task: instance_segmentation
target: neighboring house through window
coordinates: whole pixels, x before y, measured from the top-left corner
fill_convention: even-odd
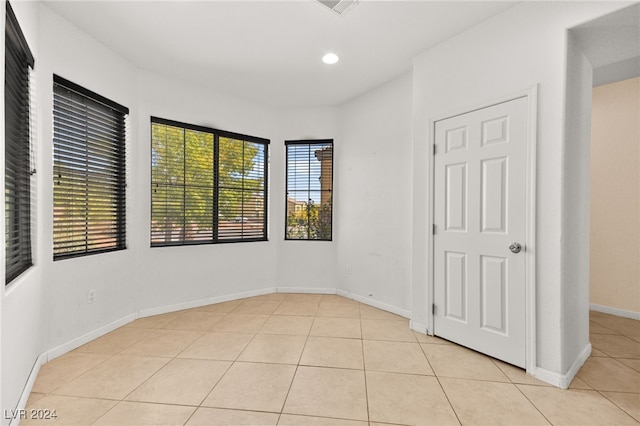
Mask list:
[[[333,140],[302,140],[300,141],[285,141],[286,151],[286,213],[285,240],[321,240],[328,241],[332,240],[333,182]]]
[[[125,149],[127,108],[54,74],[54,133],[53,137],[54,155],[53,180],[54,184],[53,252],[54,260],[126,249],[126,226],[125,203],[126,170]]]
[[[258,241],[267,241],[267,166],[269,141],[265,139],[152,117],[151,128],[151,246],[159,246]]]
[[[32,266],[31,239],[31,178],[33,171],[31,141],[30,73],[34,66],[34,59],[9,2],[6,2],[5,57],[5,246],[5,261],[6,267],[5,284],[9,283]]]

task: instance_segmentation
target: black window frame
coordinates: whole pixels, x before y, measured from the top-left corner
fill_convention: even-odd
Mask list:
[[[151,147],[151,160],[150,229],[150,247],[171,247],[218,244],[256,242],[268,241],[268,184],[269,162],[269,139],[227,131],[205,126],[186,123],[174,120],[150,116]],[[183,131],[193,131],[213,135],[213,164],[212,201],[213,205],[211,218],[212,230],[210,239],[182,239],[167,241],[154,240],[154,193],[162,182],[154,180],[153,128],[154,124],[183,129]],[[253,221],[261,226],[262,235],[233,238],[221,236],[220,226],[221,222],[220,215],[220,138],[225,138],[255,144],[262,145],[263,149],[262,179],[263,183],[261,188],[264,195],[262,201],[262,221]],[[244,235],[245,217],[241,215],[238,223]],[[175,188],[184,188],[185,194],[188,186],[185,179],[182,183],[175,184]],[[183,203],[183,228],[186,228],[186,203]],[[187,160],[185,155],[185,166]],[[183,232],[186,237],[186,231]]]
[[[305,140],[285,140],[285,210],[284,237],[285,241],[333,241],[333,224],[334,202],[333,192],[334,174],[334,139],[307,139]],[[307,223],[306,238],[298,237],[291,237],[289,234],[289,204],[292,199],[290,196],[291,189],[289,180],[290,164],[290,147],[301,147],[300,146],[308,146],[308,173],[309,177],[306,192],[310,195],[311,192],[320,192],[322,200],[322,192],[329,192],[330,211],[328,216],[329,235],[324,237],[316,238],[310,238],[312,232],[310,232],[311,226],[309,219],[309,215],[307,215]],[[331,161],[331,169],[330,188],[327,190],[322,189],[322,183],[321,181],[320,190],[312,191],[310,179],[311,171],[311,158],[318,152],[330,147]],[[322,171],[319,178],[322,182]],[[321,201],[319,206],[324,206]],[[309,205],[307,202],[306,206],[308,210]]]
[[[53,223],[53,261],[123,250],[126,250],[126,157],[128,108],[64,78],[53,74],[54,103],[53,108],[53,140],[54,156],[53,179],[54,188]],[[68,214],[57,215],[56,202],[67,202],[78,210]],[[90,215],[103,215],[108,217],[102,225],[91,224]],[[56,238],[57,231],[71,233],[71,238]],[[85,200],[85,207],[78,207],[75,200]],[[90,194],[99,200],[90,207]],[[67,171],[61,166],[63,160]]]
[[[31,237],[31,179],[34,172],[32,161],[31,130],[31,89],[30,80],[35,61],[33,56],[10,3],[6,0],[5,53],[5,225],[5,286],[10,283],[33,265]]]

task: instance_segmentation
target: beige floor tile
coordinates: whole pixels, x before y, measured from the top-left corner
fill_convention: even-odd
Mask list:
[[[330,417],[353,420],[368,420],[364,370],[353,370],[300,366],[297,370],[282,413]]]
[[[434,374],[420,346],[419,343],[401,342],[375,341],[363,340],[365,366],[367,371],[378,371],[413,374],[428,375]]]
[[[611,317],[611,315],[602,312],[591,310],[589,312],[589,318],[591,319],[598,318],[602,318]]]
[[[129,347],[138,341],[151,334],[155,331],[154,330],[135,328],[130,328],[122,327],[83,345],[74,350],[76,352],[93,353],[116,354]]]
[[[185,426],[215,426],[240,425],[244,426],[255,425],[277,425],[279,414],[273,413],[223,409],[207,408],[199,407]]]
[[[386,320],[399,320],[406,321],[406,318],[400,316],[374,307],[363,304],[360,304],[360,315],[361,319]]]
[[[373,372],[366,371],[370,421],[375,422],[421,425],[455,425],[459,424],[454,413],[444,393],[435,377],[393,373]]]
[[[452,344],[451,342],[436,336],[433,336],[427,335],[414,331],[414,336],[416,337],[417,341],[421,343],[438,344]]]
[[[640,338],[640,320],[636,320],[628,318],[620,317],[610,315],[602,317],[592,318],[593,321],[603,326],[616,331],[621,334],[637,338]]]
[[[363,421],[348,420],[322,417],[305,416],[299,415],[282,414],[277,425],[290,426],[368,426],[368,423]]]
[[[327,303],[321,302],[316,313],[316,317],[332,317],[345,318],[360,319],[360,309],[358,304],[352,303]]]
[[[323,296],[322,294],[318,294],[296,293],[287,293],[284,302],[287,303],[313,303],[318,304],[322,300]]]
[[[192,310],[202,312],[223,313],[230,313],[241,304],[245,301],[241,298],[240,300],[236,300],[206,305],[194,309]]]
[[[306,344],[299,365],[342,368],[355,369],[364,369],[363,357],[362,341],[358,339],[352,339],[325,337],[309,337]]]
[[[29,406],[35,404],[35,402],[36,402],[46,396],[46,394],[34,392],[31,392],[27,401],[26,406]]]
[[[593,388],[583,381],[583,380],[576,376],[577,377],[574,377],[569,387],[569,389],[570,389],[593,390]]]
[[[283,365],[235,362],[201,405],[208,407],[236,409],[275,412],[280,412],[286,397],[297,367],[290,365]]]
[[[640,343],[626,336],[619,335],[591,334],[590,338],[592,345],[599,350],[613,357],[637,359],[640,359]]]
[[[201,336],[204,332],[185,330],[172,330],[158,329],[151,334],[137,342],[121,352],[122,354],[148,356],[167,357],[174,357],[184,350],[188,346]]]
[[[244,350],[238,358],[238,361],[255,362],[260,362],[297,365],[299,361],[305,345],[306,337],[301,336],[266,334],[257,334]]]
[[[205,333],[186,348],[176,357],[180,358],[184,358],[234,361],[246,347],[254,336],[253,334],[237,333],[230,333],[208,332]]]
[[[604,326],[599,324],[593,320],[589,321],[589,333],[592,334],[619,334],[619,333]]]
[[[409,342],[416,342],[417,340],[413,333],[413,331],[409,329],[408,321],[390,320],[379,320],[361,319],[362,334],[362,338],[370,340],[404,341]]]
[[[296,302],[292,302],[285,300],[278,308],[274,313],[274,315],[286,315],[305,316],[309,316],[313,317],[316,313],[318,308],[318,303]]]
[[[507,377],[492,361],[489,357],[458,345],[443,345],[421,344],[422,348],[428,359],[433,370],[438,377],[446,377],[494,381],[501,382],[510,382]]]
[[[249,300],[251,299],[245,301],[234,310],[233,313],[258,314],[263,314],[270,315],[274,313],[277,309],[280,306],[281,302],[275,301],[253,300]]]
[[[362,336],[361,332],[360,319],[327,317],[316,317],[314,321],[309,334],[312,336],[335,337],[352,338],[360,339]]]
[[[94,425],[105,426],[112,426],[116,425],[123,426],[127,425],[136,426],[159,425],[183,425],[189,418],[195,410],[195,407],[172,405],[143,403],[123,401],[119,403],[106,414],[97,421]]]
[[[501,361],[496,359],[491,359],[494,363],[509,379],[512,383],[521,384],[527,384],[543,386],[552,386],[549,384],[541,381],[528,374],[527,374],[525,370],[507,363]]]
[[[553,425],[616,425],[637,424],[634,419],[597,392],[586,390],[563,390],[553,387],[544,387],[524,385],[517,385],[525,395]]]
[[[270,315],[258,314],[240,314],[232,312],[211,328],[210,331],[243,333],[256,333],[261,329],[265,322],[269,319]]]
[[[162,328],[167,329],[184,330],[207,331],[227,315],[224,313],[218,313],[195,311],[190,311],[164,325]]]
[[[617,358],[618,361],[635,370],[639,372],[640,372],[640,360],[638,359],[631,359]]]
[[[589,356],[596,357],[610,357],[607,354],[593,347],[592,348],[591,355]]]
[[[273,315],[268,319],[258,333],[296,335],[305,336],[309,334],[314,318],[305,316],[285,316]]]
[[[241,299],[244,301],[246,300],[257,301],[264,301],[281,302],[285,300],[287,296],[287,293],[269,293],[271,294],[266,294],[245,299]]]
[[[631,392],[640,393],[640,373],[612,358],[606,358],[590,357],[581,368],[576,376],[597,390],[604,391],[610,391]]]
[[[111,399],[122,399],[157,371],[170,360],[166,358],[133,356],[125,355],[116,355],[84,373],[67,384],[57,389],[54,393],[60,395],[89,397]]]
[[[183,310],[179,311],[173,312],[140,318],[126,325],[125,327],[141,328],[145,328],[152,329],[161,328],[168,323],[183,315],[186,311]]]
[[[74,352],[70,352],[44,364],[40,369],[31,392],[50,393],[59,387],[67,383],[93,367],[99,364],[113,355],[107,354],[99,354]]]
[[[124,399],[131,401],[160,403],[182,405],[199,405],[213,388],[230,366],[231,362],[220,361],[185,359],[173,359]]]
[[[113,407],[118,402],[102,399],[83,398],[55,395],[47,395],[33,403],[28,404],[26,408],[26,418],[21,421],[19,425],[48,425],[52,424],[65,425],[74,425],[83,426],[91,424]],[[37,418],[43,415],[56,416],[47,418]]]
[[[602,394],[620,408],[639,422],[640,422],[640,394],[634,393],[603,392]]]
[[[536,408],[518,389],[515,384],[462,379],[440,378],[440,382],[461,423],[465,425],[503,425],[507,426],[514,425],[545,425],[549,424]]]
[[[358,304],[358,302],[357,302],[352,299],[346,298],[346,297],[335,294],[324,294],[322,295],[321,296],[320,303],[339,304]]]

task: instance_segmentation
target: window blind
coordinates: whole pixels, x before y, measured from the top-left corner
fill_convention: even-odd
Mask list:
[[[125,186],[126,182],[125,157],[126,117],[129,112],[127,108],[58,76],[54,76],[54,220],[54,260],[124,249],[126,244]]]
[[[32,265],[31,244],[31,176],[32,171],[30,137],[30,71],[34,66],[34,59],[9,2],[6,2],[5,53],[5,222],[5,262],[6,266],[5,283],[9,283]]]
[[[303,140],[301,141],[285,141],[286,151],[286,209],[285,240],[321,240],[328,241],[332,240],[332,221],[333,199],[332,193],[333,181],[333,140]]]
[[[152,137],[151,146],[152,173],[151,204],[151,246],[159,246],[230,242],[262,241],[267,239],[266,225],[267,165],[268,140],[229,132],[152,117],[151,128]]]

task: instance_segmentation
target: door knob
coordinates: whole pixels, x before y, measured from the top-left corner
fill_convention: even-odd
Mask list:
[[[521,244],[515,242],[511,244],[510,244],[508,248],[509,248],[511,252],[515,253],[519,253],[522,249],[522,248]]]

